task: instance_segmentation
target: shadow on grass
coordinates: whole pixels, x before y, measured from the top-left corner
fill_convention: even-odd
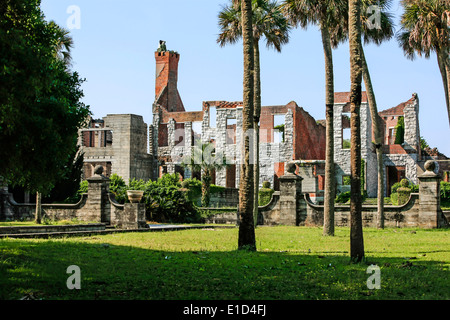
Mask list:
[[[319,255],[284,252],[208,251],[187,251],[181,252],[150,250],[128,246],[120,246],[108,244],[61,241],[34,242],[18,240],[2,240],[0,244],[0,299],[7,300],[28,297],[37,299],[100,300],[241,300],[360,299],[449,299],[448,290],[449,286],[448,271],[440,262],[400,258],[379,258],[359,264],[350,264],[348,254]],[[381,269],[381,290],[368,290],[367,281],[370,274],[365,273],[369,264],[377,264]],[[81,290],[68,290],[66,282],[71,275],[67,273],[67,268],[72,265],[79,266],[81,273]]]

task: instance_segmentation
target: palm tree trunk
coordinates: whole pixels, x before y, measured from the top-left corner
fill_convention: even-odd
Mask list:
[[[203,167],[202,179],[201,177],[202,183],[202,194],[201,203],[202,207],[208,207],[210,203],[210,195],[211,175],[211,171],[206,166],[204,169]]]
[[[35,220],[36,224],[41,224],[42,222],[42,194],[39,192],[37,192],[36,195],[36,203]]]
[[[375,146],[377,159],[377,182],[378,186],[377,191],[377,228],[384,229],[384,175],[383,164],[382,133],[380,119],[378,113],[376,99],[365,55],[362,44],[360,49],[361,55],[363,77],[367,93],[369,106],[372,120],[372,126],[374,135],[373,140]]]
[[[257,224],[258,215],[259,197],[259,122],[261,111],[261,92],[260,69],[260,62],[259,43],[259,39],[254,39],[254,105],[254,116],[253,121],[254,135],[253,139],[254,161],[254,219],[255,227]]]
[[[360,22],[361,5],[360,0],[349,0],[349,35],[350,57],[351,79],[350,108],[351,106],[351,119],[350,123],[351,129],[351,180],[350,225],[350,255],[353,262],[360,262],[364,256],[364,249],[361,210],[362,212],[361,191],[361,147],[360,124],[360,109],[362,93],[362,64],[360,51],[361,45],[361,20]]]
[[[334,236],[334,211],[335,189],[335,175],[334,152],[334,110],[334,80],[333,61],[330,37],[327,27],[322,25],[321,28],[322,39],[325,58],[326,88],[326,153],[325,176],[324,212],[323,236]]]
[[[253,209],[254,178],[253,173],[253,167],[250,163],[250,142],[249,135],[246,135],[253,126],[253,118],[254,110],[253,106],[254,84],[254,78],[253,74],[254,70],[253,42],[252,27],[252,0],[241,0],[242,23],[244,68],[243,85],[243,121],[241,155],[243,155],[243,160],[240,167],[239,202],[238,210],[240,219],[238,241],[238,245],[239,249],[243,249],[256,250],[255,232],[254,228]]]
[[[449,126],[450,124],[450,61],[448,57],[448,52],[444,51],[446,50],[439,49],[435,51],[437,52],[437,58],[439,67],[443,81],[447,109],[448,113],[449,121]]]

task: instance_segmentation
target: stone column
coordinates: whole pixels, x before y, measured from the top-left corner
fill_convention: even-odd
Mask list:
[[[140,229],[146,227],[145,214],[145,203],[126,203],[124,206],[123,215],[122,213],[121,221],[119,221],[119,226],[123,229]]]
[[[8,198],[10,195],[8,191],[8,185],[7,183],[1,175],[0,177],[0,221],[8,220],[12,220],[14,215],[13,210],[11,206],[8,201]]]
[[[298,225],[299,219],[297,212],[298,207],[302,195],[301,191],[302,187],[302,182],[303,178],[295,174],[296,165],[292,163],[288,163],[286,166],[286,174],[280,177],[280,219],[279,224],[284,225]]]
[[[110,210],[107,209],[109,186],[110,179],[109,179],[103,175],[103,166],[96,166],[94,170],[94,174],[91,178],[87,179],[88,183],[88,191],[87,210],[83,211],[80,217],[78,217],[80,220],[96,222],[104,222],[108,224],[110,223]]]
[[[427,171],[418,177],[419,181],[419,218],[418,225],[422,228],[435,228],[439,227],[439,218],[441,213],[440,204],[440,176],[434,172],[436,165],[434,161],[428,160],[424,166]]]

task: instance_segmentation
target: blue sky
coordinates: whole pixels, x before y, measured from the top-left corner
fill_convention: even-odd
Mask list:
[[[178,51],[181,55],[179,70],[178,88],[187,111],[201,110],[202,101],[215,100],[242,101],[242,42],[222,48],[216,42],[218,32],[217,16],[222,6],[230,0],[128,0],[42,0],[42,8],[48,20],[53,20],[66,28],[70,27],[74,12],[66,12],[73,5],[79,8],[79,29],[70,29],[75,45],[72,53],[74,70],[88,80],[82,85],[85,95],[84,102],[90,106],[95,119],[116,113],[131,113],[141,115],[149,125],[152,121],[151,109],[154,99],[155,67],[154,52],[157,48],[160,40],[167,40],[167,49]],[[380,46],[370,45],[365,48],[380,111],[409,100],[414,92],[418,93],[420,101],[420,133],[431,145],[450,157],[450,132],[442,82],[435,56],[429,59],[421,58],[411,61],[405,58],[395,39]],[[325,118],[324,59],[320,34],[315,26],[311,26],[308,30],[294,29],[291,33],[290,41],[279,54],[261,44],[262,92],[262,105],[282,105],[294,100],[317,120]],[[342,44],[334,53],[335,79],[335,91],[350,91],[350,81],[348,44]],[[391,9],[396,16],[397,31],[402,10],[397,0]]]

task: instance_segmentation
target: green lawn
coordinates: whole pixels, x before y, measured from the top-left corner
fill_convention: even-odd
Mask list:
[[[290,227],[258,227],[256,231],[258,252],[237,251],[238,229],[211,229],[170,232],[123,233],[102,236],[45,240],[41,239],[0,239],[0,299],[18,299],[28,294],[40,299],[166,299],[213,299],[217,300],[232,299],[429,299],[441,300],[450,298],[450,280],[449,276],[450,254],[449,229],[434,230],[406,229],[364,229],[366,259],[365,263],[353,264],[349,263],[349,228],[337,228],[335,237],[322,237],[322,228]],[[66,272],[69,265],[78,265],[81,271],[81,290],[67,290],[66,281],[69,276]],[[381,268],[381,289],[367,289],[367,280],[370,275],[365,272],[371,263]]]

